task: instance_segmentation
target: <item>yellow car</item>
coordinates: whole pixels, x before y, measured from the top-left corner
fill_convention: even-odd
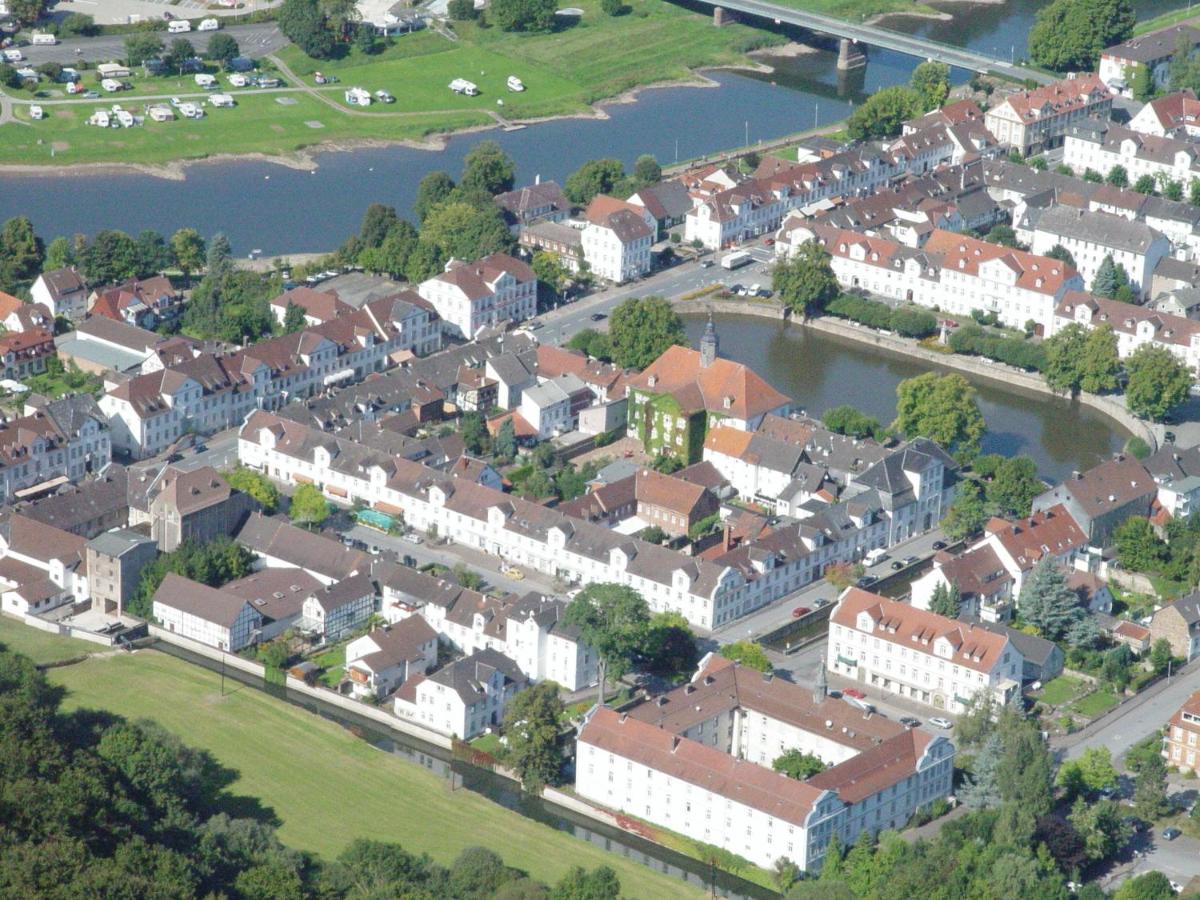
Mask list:
[[[511,579],[518,581],[524,579],[525,575],[523,571],[514,567],[507,567],[502,570],[502,574]]]

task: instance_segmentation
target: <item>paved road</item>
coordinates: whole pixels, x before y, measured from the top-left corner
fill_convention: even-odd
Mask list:
[[[1158,828],[1149,832],[1136,835],[1131,843],[1131,850],[1136,850],[1140,855],[1133,857],[1131,861],[1115,869],[1100,885],[1111,891],[1127,879],[1153,871],[1161,872],[1178,885],[1185,886],[1200,869],[1200,841],[1185,834],[1171,841],[1160,838]]]
[[[1161,681],[1098,722],[1072,735],[1062,737],[1052,741],[1052,748],[1064,751],[1067,759],[1078,758],[1087,747],[1106,746],[1115,758],[1140,740],[1159,729],[1170,715],[1195,691],[1200,688],[1200,664],[1194,661],[1167,681]]]
[[[72,13],[80,13],[92,16],[98,24],[124,24],[130,22],[132,17],[140,17],[144,20],[160,20],[164,11],[169,11],[177,18],[193,19],[247,14],[279,5],[283,0],[247,0],[233,9],[210,4],[209,0],[59,0],[53,5],[52,14],[58,20]]]
[[[52,46],[28,46],[19,48],[30,64],[37,65],[46,62],[69,64],[80,59],[95,63],[122,60],[125,55],[125,35],[103,35],[95,37],[69,39]],[[192,32],[181,35],[160,34],[165,44],[177,37],[187,38],[199,52],[204,52],[213,34],[224,33],[235,38],[243,55],[254,58],[260,58],[282,49],[288,42],[274,23],[232,26],[217,32]]]

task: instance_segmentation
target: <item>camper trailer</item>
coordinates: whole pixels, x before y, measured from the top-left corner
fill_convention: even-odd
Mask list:
[[[479,94],[478,87],[473,83],[465,79],[457,78],[451,82],[449,86],[452,91],[469,96],[475,96]]]
[[[360,87],[353,87],[346,90],[344,93],[345,100],[347,104],[366,107],[370,105],[372,101],[371,94],[366,90]]]

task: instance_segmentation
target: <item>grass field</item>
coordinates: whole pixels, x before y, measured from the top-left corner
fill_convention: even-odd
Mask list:
[[[1190,3],[1187,7],[1168,12],[1156,17],[1138,22],[1134,28],[1134,34],[1139,35],[1166,28],[1175,24],[1196,18],[1200,18],[1200,14],[1193,10]]]
[[[26,104],[13,104],[19,123],[0,126],[0,164],[160,163],[223,154],[286,154],[323,142],[411,139],[493,123],[492,112],[514,120],[585,112],[589,105],[641,85],[687,78],[696,67],[745,63],[747,50],[783,42],[782,36],[743,25],[713,28],[710,17],[655,0],[634,0],[624,15],[613,17],[600,12],[598,0],[582,0],[583,18],[550,34],[514,34],[473,23],[455,24],[460,39],[454,42],[432,31],[399,37],[386,51],[368,57],[353,49],[342,59],[316,61],[289,45],[278,56],[307,87],[314,88],[313,71],[339,75],[340,83],[318,89],[334,106],[303,92],[266,93],[229,88],[223,75],[217,80],[240,104],[234,109],[208,109],[205,119],[146,124],[128,129],[100,129],[84,124],[93,111],[117,104],[140,114],[148,96],[197,94],[192,77],[128,78],[134,89],[83,102],[54,103],[65,97],[57,87],[43,105],[48,118],[31,124]],[[353,86],[392,92],[398,102],[353,109],[344,103],[344,89]],[[467,78],[480,86],[481,95],[471,98],[452,93],[447,85],[455,77]],[[509,92],[504,84],[509,74],[519,76],[528,88],[522,93]],[[21,91],[13,96],[26,101],[30,95]],[[280,73],[285,84],[295,89],[291,79]]]
[[[1069,709],[1083,716],[1093,718],[1107,711],[1118,704],[1119,699],[1112,689],[1106,686],[1095,691],[1083,697],[1070,705]]]
[[[66,638],[41,631],[4,616],[0,616],[0,645],[11,651],[20,653],[29,657],[36,663],[43,664],[69,659],[88,653],[101,652],[105,650],[104,646],[84,641]]]
[[[1048,705],[1058,706],[1072,699],[1080,690],[1082,683],[1079,679],[1064,675],[1056,678],[1044,684],[1039,694],[1039,700]]]
[[[938,11],[914,0],[775,0],[782,5],[854,22],[861,22],[878,15],[893,13],[912,13],[928,15],[936,15]]]
[[[539,880],[554,882],[572,865],[609,865],[619,873],[623,896],[666,899],[700,895],[695,889],[525,818],[466,790],[451,792],[443,780],[417,766],[381,752],[327,721],[244,686],[220,697],[217,674],[151,650],[133,654],[94,660],[50,672],[50,680],[67,688],[66,706],[105,709],[131,718],[154,718],[189,744],[210,751],[220,763],[241,773],[230,792],[259,798],[281,821],[279,836],[288,845],[332,859],[354,838],[366,837],[399,843],[412,852],[425,852],[446,865],[465,847],[482,844],[499,852],[508,864],[523,869]]]

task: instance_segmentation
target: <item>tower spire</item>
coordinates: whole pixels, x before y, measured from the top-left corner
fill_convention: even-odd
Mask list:
[[[716,360],[719,350],[719,339],[717,335],[714,322],[710,311],[703,335],[700,341],[700,363],[702,368],[707,368]]]

